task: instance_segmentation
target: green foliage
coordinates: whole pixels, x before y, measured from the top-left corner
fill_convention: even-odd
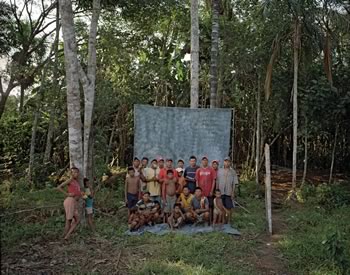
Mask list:
[[[349,250],[346,250],[345,245],[344,233],[340,233],[340,231],[338,230],[332,230],[327,234],[326,238],[322,243],[324,246],[325,253],[328,258],[332,261],[342,270],[343,274],[347,274],[347,272],[350,272],[350,257]]]
[[[347,225],[350,218],[349,206],[344,204],[336,205],[337,199],[333,196],[339,196],[345,190],[335,186],[320,186],[318,190],[316,187],[303,190],[306,200],[302,207],[288,209],[284,214],[284,218],[287,223],[288,229],[283,238],[279,243],[279,248],[286,259],[292,272],[304,274],[348,274],[348,261],[350,253],[350,227]]]
[[[324,208],[327,210],[331,210],[332,209],[350,205],[350,195],[349,188],[345,185],[335,185],[321,184],[316,187],[312,186],[306,185],[304,187],[301,191],[303,198]]]

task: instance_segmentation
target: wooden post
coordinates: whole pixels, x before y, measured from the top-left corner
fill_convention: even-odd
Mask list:
[[[265,143],[265,165],[266,169],[265,184],[265,196],[266,214],[267,220],[269,233],[272,234],[272,220],[271,201],[271,175],[270,156],[270,152],[269,145]]]

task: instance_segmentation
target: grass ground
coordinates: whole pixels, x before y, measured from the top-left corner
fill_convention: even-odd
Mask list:
[[[189,236],[171,234],[163,236],[146,235],[128,237],[123,234],[127,228],[126,223],[126,208],[121,208],[122,190],[103,189],[96,195],[96,207],[99,211],[95,214],[96,233],[92,234],[82,225],[68,244],[62,241],[62,234],[64,223],[64,216],[62,204],[63,196],[54,189],[28,192],[3,193],[1,201],[2,212],[1,223],[1,273],[36,274],[40,272],[108,274],[291,274],[345,274],[350,253],[350,206],[326,209],[311,199],[309,203],[290,205],[274,211],[275,234],[271,237],[265,233],[265,221],[264,202],[253,197],[254,184],[248,182],[242,184],[242,191],[238,201],[247,208],[250,214],[239,208],[235,210],[233,225],[243,233],[240,238],[217,233]]]

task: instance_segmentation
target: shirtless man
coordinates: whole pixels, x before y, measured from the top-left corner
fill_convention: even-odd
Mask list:
[[[125,180],[125,201],[128,208],[128,216],[130,216],[130,209],[131,209],[136,206],[136,202],[137,203],[139,199],[140,185],[140,178],[137,176],[135,176],[135,171],[134,167],[128,167],[128,175]]]
[[[174,173],[172,169],[168,169],[170,170],[167,170],[167,174],[162,187],[162,196],[164,204],[164,212],[167,216],[171,213],[173,209],[177,199],[176,195],[177,187],[177,181],[175,177],[174,178]]]

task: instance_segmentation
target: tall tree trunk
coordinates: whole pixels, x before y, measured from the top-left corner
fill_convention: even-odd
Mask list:
[[[256,146],[255,165],[255,174],[256,178],[255,179],[257,187],[258,189],[259,187],[259,172],[260,152],[260,131],[261,125],[260,127],[261,121],[261,102],[260,75],[258,80],[257,99],[257,110],[256,129]]]
[[[31,187],[33,187],[33,181],[32,179],[34,162],[35,154],[35,144],[36,138],[37,128],[39,117],[40,108],[40,104],[37,104],[34,116],[34,119],[32,127],[32,132],[30,148],[30,155],[28,171],[27,177],[29,182],[30,182]]]
[[[300,36],[300,24],[298,19],[296,17],[295,21],[294,38],[294,54],[293,58],[294,66],[293,92],[293,151],[292,174],[292,187],[294,191],[296,188],[297,160],[297,142],[298,120],[298,100],[297,102],[298,94],[298,90],[297,92],[298,84],[298,68],[299,58]]]
[[[198,0],[191,0],[191,105],[190,103],[191,108],[198,108],[199,88],[199,17],[198,13],[199,7]]]
[[[86,76],[80,67],[80,78],[83,84],[84,96],[85,100],[84,111],[84,133],[83,156],[83,173],[86,178],[89,173],[88,171],[89,161],[89,152],[90,136],[92,124],[93,110],[94,106],[95,92],[96,66],[96,41],[98,22],[99,17],[100,13],[100,0],[93,0],[93,8],[90,29],[88,47],[88,59],[87,72]]]
[[[60,6],[62,30],[64,43],[64,53],[66,77],[67,89],[67,100],[68,122],[69,149],[70,163],[71,167],[76,166],[81,172],[83,167],[83,157],[82,134],[82,126],[81,115],[80,100],[79,77],[78,69],[79,69],[77,54],[77,49],[75,31],[73,16],[72,4],[71,0],[59,0],[59,6]],[[83,189],[82,177],[80,177],[80,184]]]
[[[219,105],[217,103],[218,75],[218,70],[219,42],[219,18],[220,0],[212,0],[212,23],[211,46],[211,53],[210,76],[210,108],[215,108]]]
[[[43,162],[44,164],[50,161],[54,131],[55,110],[55,106],[54,101],[53,101],[50,106],[49,117],[49,125],[47,135],[46,145],[44,155]],[[58,81],[58,68],[59,64],[58,53],[58,46],[59,42],[58,39],[55,40],[54,51],[55,60],[53,68],[53,85],[55,92],[55,98],[58,94],[60,90],[60,89]],[[59,20],[59,5],[57,2],[56,13],[56,38],[57,36],[58,38],[60,25]]]
[[[329,183],[333,182],[332,181],[333,175],[333,171],[335,159],[335,154],[337,141],[339,126],[339,124],[337,124],[336,127],[334,139],[334,141],[332,153],[332,157],[330,170]]]
[[[304,140],[304,168],[302,182],[302,186],[304,185],[306,178],[307,173],[308,157],[308,131],[307,118],[305,118],[306,129]]]
[[[23,113],[24,103],[24,85],[21,84],[20,87],[20,103],[19,110],[21,114]]]

